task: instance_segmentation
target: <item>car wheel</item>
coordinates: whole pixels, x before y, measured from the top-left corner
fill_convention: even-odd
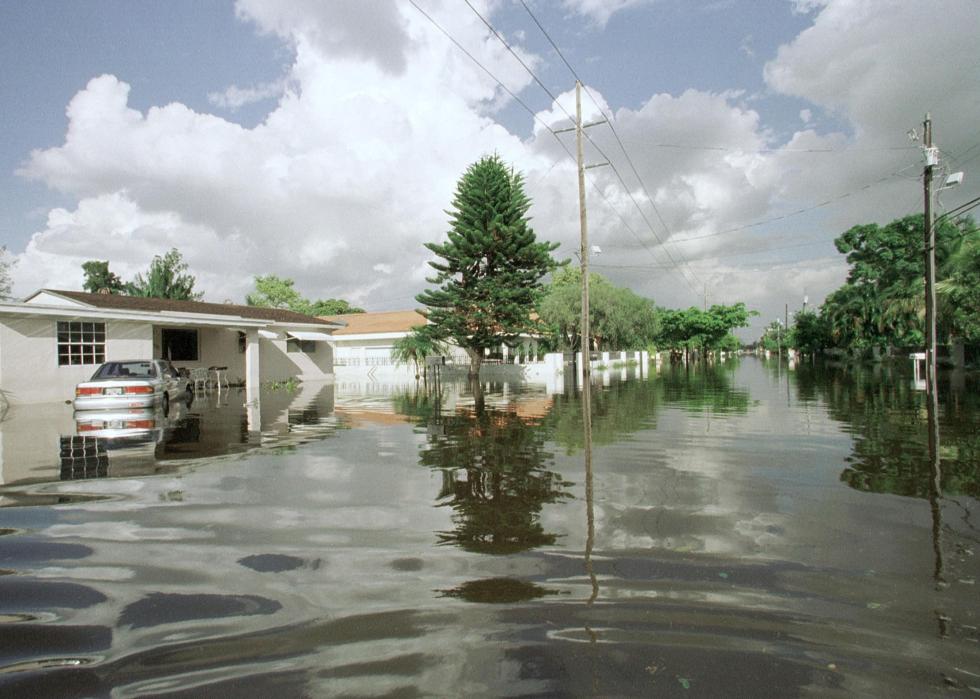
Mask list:
[[[169,412],[170,402],[169,393],[165,392],[164,391],[162,405],[164,416],[168,416]]]

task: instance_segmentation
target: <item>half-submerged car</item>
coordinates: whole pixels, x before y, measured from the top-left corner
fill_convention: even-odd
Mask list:
[[[167,413],[171,401],[183,399],[191,402],[193,395],[192,390],[187,381],[167,360],[134,360],[110,361],[102,364],[89,381],[78,384],[75,391],[74,408],[78,410],[105,410],[152,407],[160,404]]]

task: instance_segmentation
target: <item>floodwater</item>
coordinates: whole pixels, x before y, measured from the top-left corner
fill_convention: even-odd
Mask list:
[[[429,387],[338,384],[263,394],[261,408],[243,406],[240,393],[203,397],[134,437],[78,425],[65,407],[10,413],[0,427],[0,683],[2,696],[416,696],[420,695],[917,696],[980,692],[980,404],[976,385],[961,377],[941,381],[938,445],[930,449],[925,398],[906,373],[884,368],[789,366],[750,357],[705,368],[664,368],[645,377],[598,379],[592,392],[592,449],[585,453],[580,393],[513,382]]]

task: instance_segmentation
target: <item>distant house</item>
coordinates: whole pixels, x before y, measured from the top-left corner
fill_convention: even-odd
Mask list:
[[[36,292],[22,302],[0,302],[0,390],[11,404],[62,401],[72,398],[75,384],[90,377],[98,365],[109,359],[169,358],[177,368],[226,367],[226,376],[256,388],[261,381],[286,379],[317,380],[332,379],[334,362],[331,332],[343,327],[342,323],[308,316],[281,309],[44,289]]]
[[[414,328],[424,326],[429,322],[418,310],[396,311],[346,314],[322,317],[326,321],[345,324],[333,332],[333,341],[335,350],[334,363],[342,374],[344,366],[353,369],[380,367],[395,367],[396,363],[392,356],[395,342],[409,334]]]
[[[429,322],[422,312],[415,310],[379,312],[348,314],[322,317],[330,322],[343,323],[344,327],[334,330],[333,337],[335,352],[334,362],[338,373],[356,373],[365,369],[376,371],[383,367],[394,369],[398,366],[392,355],[395,342],[409,334],[414,328],[424,326]],[[471,360],[462,348],[452,344],[447,347],[446,362],[468,366]],[[537,356],[537,338],[527,336],[519,339],[520,355],[526,357]],[[503,346],[490,355],[503,362],[512,362],[516,351]],[[404,364],[401,368],[407,371],[410,367]]]

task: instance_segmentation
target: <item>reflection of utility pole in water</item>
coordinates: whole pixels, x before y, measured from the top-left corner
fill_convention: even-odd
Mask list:
[[[591,411],[590,407],[591,391],[590,385],[586,382],[583,386],[582,398],[584,403],[583,409],[584,450],[585,456],[585,487],[587,526],[587,535],[585,553],[585,561],[586,571],[590,579],[592,591],[588,600],[589,606],[595,601],[599,592],[598,582],[594,572],[592,561],[595,533],[594,508],[594,488],[592,460]]]
[[[942,541],[942,493],[940,451],[940,439],[938,419],[938,404],[936,372],[927,372],[927,394],[928,446],[930,473],[929,490],[929,501],[932,518],[932,539],[934,558],[933,577],[936,591],[943,591],[946,587]],[[937,609],[936,613],[940,638],[948,636],[948,617]]]
[[[591,613],[592,606],[599,595],[599,587],[592,560],[595,538],[594,497],[594,487],[592,461],[591,408],[591,387],[590,382],[587,378],[583,383],[581,396],[583,403],[583,426],[585,465],[585,489],[587,532],[584,557],[585,563],[585,569],[591,583],[591,593],[587,600],[587,618]],[[593,655],[592,680],[592,694],[599,694],[598,677],[595,657]],[[594,649],[598,642],[598,635],[588,624],[584,627]]]

